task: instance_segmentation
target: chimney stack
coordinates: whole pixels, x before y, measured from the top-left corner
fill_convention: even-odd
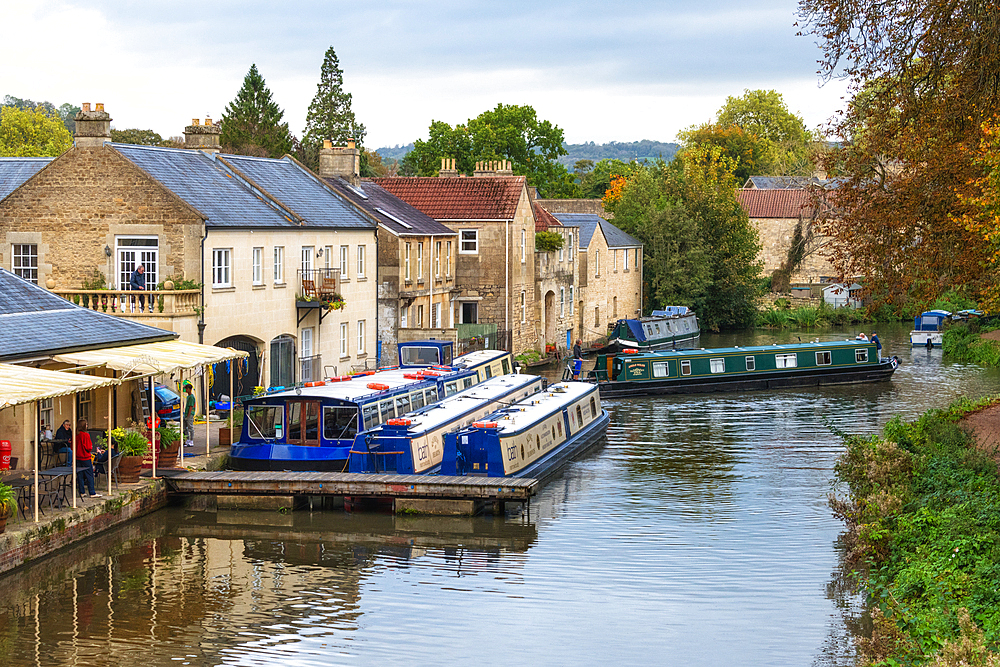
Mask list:
[[[360,151],[356,146],[355,139],[347,139],[347,147],[333,147],[331,140],[324,140],[324,145],[319,154],[319,176],[326,178],[332,178],[339,177],[355,186],[360,183]]]
[[[441,164],[441,168],[439,172],[439,178],[454,178],[459,176],[455,165],[457,161],[453,158],[442,158]]]
[[[97,103],[94,112],[90,108],[90,103],[83,103],[81,111],[77,113],[74,118],[76,129],[74,137],[76,146],[82,148],[102,147],[104,143],[111,141],[110,128],[111,117],[104,109],[103,103]]]
[[[200,119],[193,118],[191,124],[184,129],[184,145],[185,149],[202,150],[209,153],[219,153],[221,149],[220,141],[221,129],[219,125],[213,123],[210,118],[205,118],[204,125],[200,124]]]
[[[513,176],[512,165],[509,160],[491,160],[478,162],[477,161],[474,173],[474,177]]]

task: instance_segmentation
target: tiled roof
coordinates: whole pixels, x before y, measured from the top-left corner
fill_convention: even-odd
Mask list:
[[[609,247],[639,247],[643,245],[641,241],[624,232],[599,216],[592,214],[568,213],[554,213],[553,215],[565,225],[579,227],[580,251],[588,248],[594,233],[599,225],[603,233]]]
[[[174,339],[178,334],[139,323],[79,307],[5,270],[0,268],[0,361],[48,355],[60,351],[98,349],[122,345]]]
[[[289,158],[275,159],[228,155],[220,155],[221,161],[233,166],[246,177],[299,216],[309,225],[338,228],[373,228],[373,224],[362,214],[349,204],[330,192],[321,181]]]
[[[514,218],[525,182],[524,176],[505,176],[501,177],[466,178],[406,177],[374,179],[376,184],[437,220],[508,220]]]
[[[814,207],[812,199],[812,194],[809,190],[797,189],[778,189],[774,190],[756,189],[740,189],[735,192],[738,200],[751,219],[766,218],[797,218],[801,216],[808,217],[812,215]]]
[[[562,223],[544,208],[541,204],[536,201],[532,201],[532,209],[535,221],[535,232],[545,231],[552,226],[562,226]]]
[[[44,158],[0,158],[0,200],[5,198],[54,159],[45,156]]]
[[[371,181],[363,181],[360,186],[354,187],[339,177],[323,178],[333,189],[368,212],[382,225],[398,235],[447,235],[456,236],[455,232],[406,202],[393,195]]]

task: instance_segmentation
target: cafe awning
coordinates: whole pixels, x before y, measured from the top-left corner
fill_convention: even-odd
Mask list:
[[[69,372],[45,370],[24,366],[5,364],[0,363],[0,409],[12,406],[93,389],[98,387],[119,384],[118,379],[77,374]]]
[[[179,370],[188,369],[248,356],[248,352],[176,340],[142,344],[54,355],[54,359],[59,362],[81,366],[104,366],[128,374],[133,373],[138,375],[171,373]]]

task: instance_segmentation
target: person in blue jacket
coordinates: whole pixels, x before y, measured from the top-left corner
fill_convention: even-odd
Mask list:
[[[132,273],[129,282],[129,289],[135,291],[145,291],[146,287],[146,279],[144,273],[144,266],[140,263]],[[145,295],[141,295],[137,297],[139,305],[139,312],[143,312],[145,305]]]

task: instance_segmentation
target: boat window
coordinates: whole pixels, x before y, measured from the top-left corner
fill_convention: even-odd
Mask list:
[[[816,353],[816,365],[832,365],[831,351],[820,351]]]
[[[556,439],[556,430],[554,425],[552,426],[551,427],[551,432],[553,441],[557,440]]]
[[[453,360],[452,355],[452,349],[450,345],[445,345],[442,350],[443,358],[441,362],[444,365],[452,365]]]
[[[665,361],[662,362],[653,362],[652,367],[652,371],[653,377],[668,377],[668,363]]]
[[[379,424],[378,403],[372,402],[364,405],[362,409],[364,428],[366,430],[370,429]]]
[[[596,402],[595,397],[591,396],[589,401],[590,405],[591,414],[592,418],[596,418],[597,414]]]
[[[474,382],[471,376],[469,377],[464,378],[463,383],[463,388],[468,388],[473,386]]]
[[[560,417],[559,421],[557,421],[557,425],[559,436],[561,439],[563,434],[562,418]]]
[[[323,432],[324,438],[330,440],[349,439],[353,440],[357,433],[357,408],[344,406],[323,406]]]
[[[425,394],[426,400],[425,405],[436,403],[438,400],[438,391],[436,386],[425,389]]]
[[[250,438],[257,439],[272,439],[278,437],[277,433],[281,430],[282,420],[282,406],[257,405],[248,407],[245,418],[246,422],[245,431]]]
[[[797,355],[793,353],[791,354],[776,354],[775,356],[776,368],[790,368],[797,367]]]
[[[400,349],[401,357],[400,363],[403,365],[435,365],[443,362],[439,359],[439,349],[435,347],[407,346]],[[450,358],[442,363],[450,364]]]
[[[390,398],[379,402],[379,406],[381,411],[381,422],[383,423],[388,420],[396,417],[396,412],[395,414],[393,399]]]
[[[681,374],[685,376],[691,375],[691,362],[688,360],[681,360]]]
[[[487,379],[489,379],[493,377],[493,370],[491,365],[487,365],[484,370],[485,370],[485,375]]]
[[[746,369],[747,371],[751,371],[755,370],[755,357],[751,356],[745,357]]]
[[[711,373],[721,373],[725,372],[725,362],[724,358],[714,358],[710,360]]]
[[[580,404],[576,405],[576,413],[577,421],[579,426],[582,426],[583,424],[582,410]]]
[[[397,414],[401,416],[406,414],[411,410],[410,403],[410,398],[408,394],[403,394],[396,397],[396,408]]]
[[[656,333],[658,334],[662,333],[661,332],[659,324],[656,324],[655,327]]]
[[[864,363],[868,362],[868,349],[856,349],[856,363]]]
[[[510,373],[510,368],[509,359],[505,357],[506,358],[503,358],[501,363],[502,363],[503,374],[505,374],[505,375]]]
[[[420,408],[424,406],[424,396],[423,391],[417,391],[410,395],[411,401],[411,409],[415,410]]]
[[[458,392],[457,382],[450,382],[445,384],[445,389],[444,393],[445,397],[450,396]]]

